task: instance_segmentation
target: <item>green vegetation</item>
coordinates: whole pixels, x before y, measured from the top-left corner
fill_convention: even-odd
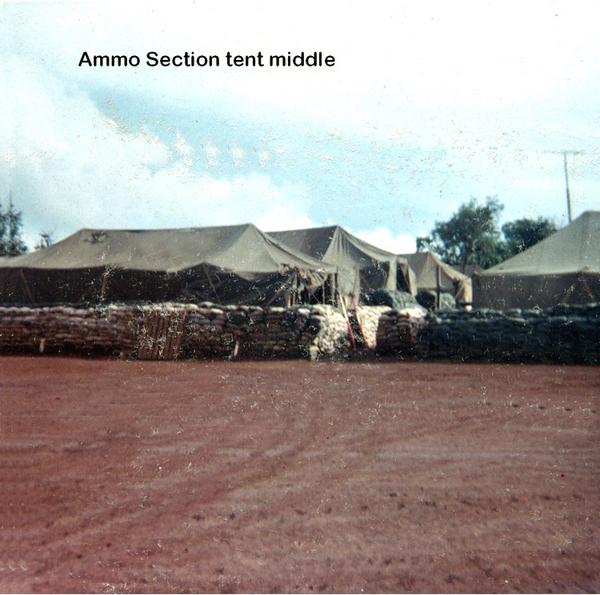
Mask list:
[[[507,223],[502,227],[502,231],[506,239],[507,248],[510,256],[515,255],[529,248],[557,231],[557,227],[554,222],[540,216],[537,220],[529,219],[521,219]]]
[[[485,205],[481,205],[473,198],[467,203],[460,206],[456,214],[445,222],[436,222],[430,236],[417,239],[417,251],[428,250],[438,255],[448,264],[459,267],[464,271],[467,265],[474,264],[487,268],[499,263],[527,249],[557,231],[556,225],[548,219],[540,217],[536,220],[525,218],[510,222],[502,226],[502,234],[498,228],[498,219],[504,207],[497,199],[488,197]]]
[[[27,247],[21,237],[22,217],[21,211],[16,211],[10,199],[8,209],[3,209],[0,204],[0,256],[16,256],[27,252]]]

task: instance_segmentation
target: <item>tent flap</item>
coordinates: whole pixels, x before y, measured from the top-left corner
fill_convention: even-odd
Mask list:
[[[406,259],[371,245],[338,226],[271,232],[267,234],[281,244],[327,264],[337,267],[337,289],[340,294],[347,296],[352,295],[358,297],[371,290],[382,288],[393,290],[397,289],[412,292],[409,266]]]

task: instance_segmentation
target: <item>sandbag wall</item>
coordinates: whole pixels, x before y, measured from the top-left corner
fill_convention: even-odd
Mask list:
[[[94,308],[50,307],[0,307],[0,353],[40,352],[51,353],[104,354],[145,359],[167,359],[205,357],[307,357],[311,359],[345,353],[349,346],[348,322],[339,311],[329,306],[281,308],[263,308],[248,306],[221,306],[206,303],[198,305],[174,304],[139,306],[114,305]],[[600,304],[583,306],[559,306],[546,310],[480,310],[469,312],[461,310],[440,310],[425,317],[419,310],[393,310],[385,306],[359,307],[358,313],[365,337],[363,346],[383,354],[416,355],[425,359],[452,359],[461,361],[542,362],[600,364]],[[348,314],[353,330],[357,333],[356,313],[351,310]]]
[[[312,359],[337,353],[346,349],[348,334],[347,324],[341,313],[329,306],[281,308],[277,307],[264,309],[251,306],[220,306],[209,303],[197,304],[169,304],[138,306],[113,305],[101,308],[43,307],[0,307],[0,353],[38,352],[43,353],[92,353],[136,357],[143,359],[172,359],[188,357],[226,357],[245,356],[268,357],[308,357]]]
[[[515,309],[500,311],[482,309],[469,312],[460,310],[437,311],[434,315],[428,315],[427,323],[419,333],[416,351],[419,356],[429,359],[443,358],[470,361],[543,363],[600,364],[600,304],[585,305],[561,305],[545,310],[527,310]]]
[[[390,309],[383,313],[379,320],[376,335],[376,349],[378,353],[389,355],[400,355],[409,356],[414,355],[420,330],[425,326],[427,320],[425,310],[418,308],[405,308],[407,309],[395,310]]]
[[[7,353],[31,352],[50,353],[65,352],[131,355],[136,351],[138,342],[138,330],[141,313],[140,309],[111,306],[100,308],[77,308],[58,306],[41,308],[21,307],[0,307],[0,352]]]
[[[351,309],[347,311],[348,317],[354,336],[357,346],[372,350],[376,348],[377,340],[377,330],[382,316],[392,309],[388,306],[359,306],[358,309]]]
[[[264,309],[254,306],[217,306],[208,302],[197,306],[188,306],[187,320],[181,349],[183,357],[216,356],[233,357],[237,356],[256,357],[308,357],[312,359],[325,355],[331,355],[344,348],[348,334],[346,321],[340,313],[330,306],[296,307],[289,308],[275,307]]]

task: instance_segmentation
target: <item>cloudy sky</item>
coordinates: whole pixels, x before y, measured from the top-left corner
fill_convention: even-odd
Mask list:
[[[5,206],[10,198],[23,214],[26,237],[33,243],[42,230],[60,239],[82,227],[128,229],[203,226],[252,222],[266,230],[338,224],[377,245],[400,253],[414,249],[414,238],[448,217],[472,197],[482,202],[491,195],[504,204],[503,221],[544,215],[562,225],[567,223],[563,150],[580,151],[568,156],[574,218],[587,209],[599,209],[600,71],[600,3],[540,1],[442,2],[315,1],[287,2],[259,0],[242,4],[208,1],[154,4],[100,3],[0,2],[0,199]],[[219,66],[152,66],[147,63],[148,52],[171,58],[185,54],[220,57]],[[269,55],[333,55],[334,67],[269,66]],[[85,51],[89,55],[139,57],[139,66],[91,67],[81,63]],[[263,57],[264,66],[227,66],[226,54]]]

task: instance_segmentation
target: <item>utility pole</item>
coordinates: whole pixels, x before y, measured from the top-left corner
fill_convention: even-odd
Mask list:
[[[573,222],[572,221],[572,212],[571,197],[569,181],[568,170],[568,154],[575,155],[579,154],[583,151],[569,150],[561,150],[559,151],[547,151],[550,153],[563,155],[565,176],[568,216],[569,223]]]

